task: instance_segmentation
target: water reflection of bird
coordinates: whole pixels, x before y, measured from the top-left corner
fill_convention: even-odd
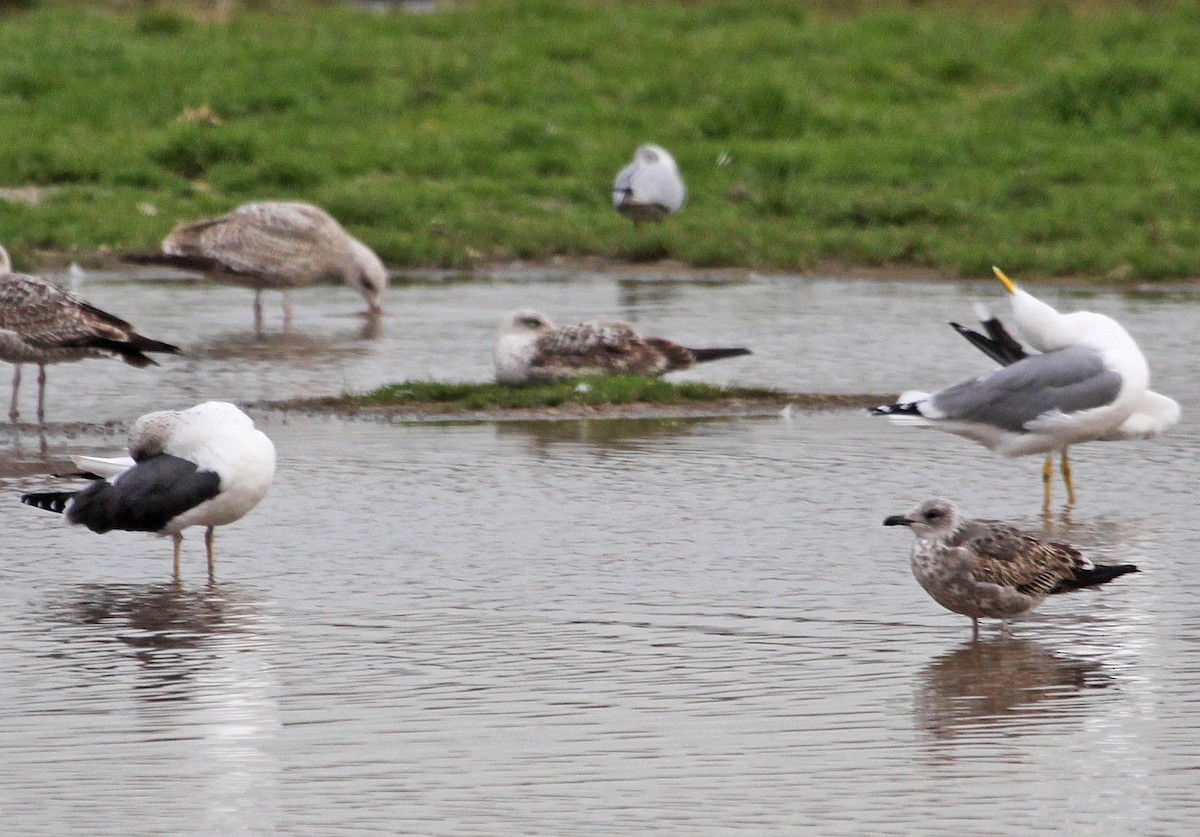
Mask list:
[[[687,348],[664,338],[643,336],[625,322],[582,323],[557,328],[545,313],[523,308],[508,315],[497,336],[494,346],[494,360],[497,380],[506,383],[522,383],[556,381],[588,376],[604,376],[626,374],[656,376],[673,371],[689,369],[702,362],[750,354],[747,348]]]
[[[613,186],[613,202],[615,210],[634,221],[636,227],[646,221],[660,222],[669,215],[678,212],[682,207],[686,194],[685,186],[674,158],[660,146],[648,144],[641,146],[636,150],[633,161],[618,173]]]
[[[537,451],[544,451],[557,444],[581,444],[603,451],[634,450],[651,440],[693,434],[698,427],[718,421],[729,422],[733,419],[640,418],[636,419],[607,418],[598,420],[558,420],[504,421],[495,423],[496,435],[518,437],[528,441],[531,448]]]
[[[931,393],[912,391],[903,393],[895,404],[876,407],[872,412],[890,417],[897,422],[931,427],[963,436],[1007,456],[1047,453],[1043,472],[1045,509],[1049,509],[1053,454],[1059,452],[1070,505],[1076,500],[1066,451],[1070,444],[1091,440],[1141,438],[1158,434],[1179,420],[1179,406],[1173,400],[1149,391],[1149,367],[1136,342],[1118,322],[1104,315],[1083,311],[1063,314],[1018,288],[997,268],[996,273],[1009,293],[1017,326],[1032,347],[1041,352],[1012,360],[998,370]],[[1002,358],[1013,358],[1012,346],[996,346]]]
[[[284,330],[290,330],[292,311],[288,290],[323,280],[343,281],[361,293],[368,305],[368,315],[377,315],[382,309],[382,299],[387,283],[387,272],[381,260],[371,249],[348,233],[331,215],[314,205],[291,202],[263,202],[244,205],[223,216],[179,225],[164,239],[160,253],[126,255],[128,261],[143,264],[158,264],[205,273],[214,280],[255,290],[254,311],[256,332],[262,332],[262,290],[283,291]]]
[[[22,502],[66,515],[67,521],[100,533],[115,530],[157,532],[174,538],[174,572],[178,576],[182,530],[193,525],[206,526],[205,540],[210,578],[214,573],[213,538],[215,526],[231,523],[241,518],[261,501],[273,480],[276,454],[272,443],[239,408],[226,402],[207,402],[187,410],[154,412],[140,417],[131,428],[128,445],[130,458],[76,460],[102,477],[83,490],[24,494]]]
[[[899,525],[910,527],[916,538],[910,553],[913,574],[924,589],[943,607],[972,618],[974,638],[979,638],[979,618],[1000,618],[1006,631],[1008,619],[1033,610],[1046,596],[1099,585],[1137,569],[1133,564],[1109,565],[1094,564],[1070,544],[1044,541],[1000,521],[964,519],[954,504],[941,498],[924,501],[906,515],[893,515],[884,520],[884,526]]]
[[[1003,726],[1006,734],[1018,731],[1024,719],[1031,730],[1051,715],[1067,715],[1078,707],[1064,699],[1090,688],[1104,688],[1113,680],[1100,663],[1053,653],[1033,642],[1000,636],[992,640],[971,642],[935,659],[917,678],[914,703],[914,716],[919,727],[939,739],[950,739],[971,731]]]
[[[18,400],[22,363],[32,363],[38,366],[37,421],[42,424],[45,419],[45,367],[49,364],[104,357],[117,358],[132,366],[145,367],[157,363],[145,353],[179,353],[179,347],[139,335],[131,324],[90,304],[81,297],[50,281],[34,276],[12,272],[8,253],[0,246],[0,359],[13,364],[12,394],[9,418],[14,424],[19,418]]]

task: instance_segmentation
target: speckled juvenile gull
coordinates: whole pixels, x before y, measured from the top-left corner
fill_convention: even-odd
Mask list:
[[[1113,318],[1087,311],[1063,314],[1018,288],[997,269],[996,273],[1010,295],[1016,322],[1026,340],[1041,353],[1013,359],[1010,346],[996,350],[1012,362],[990,373],[931,393],[912,391],[903,393],[895,404],[877,407],[872,411],[897,421],[936,428],[969,438],[1009,457],[1045,452],[1044,507],[1049,508],[1053,452],[1063,454],[1063,475],[1071,505],[1076,501],[1066,451],[1070,444],[1097,439],[1139,438],[1161,432],[1179,419],[1177,403],[1149,391],[1149,364],[1133,339]]]
[[[265,290],[282,290],[285,328],[290,326],[292,311],[287,291],[322,280],[342,281],[359,292],[367,302],[370,315],[382,311],[382,299],[387,283],[387,272],[381,260],[371,249],[348,233],[329,213],[311,204],[295,202],[259,202],[244,205],[223,216],[179,225],[163,241],[161,253],[129,255],[127,261],[160,264],[206,273],[214,280],[255,290],[254,311],[256,329],[261,330],[262,320],[261,292]]]
[[[618,173],[613,186],[613,203],[616,210],[639,225],[645,221],[661,222],[668,215],[678,212],[682,206],[687,193],[675,159],[661,146],[646,144],[636,150],[633,161]]]
[[[555,381],[581,377],[629,374],[656,376],[672,371],[688,369],[701,362],[750,354],[747,348],[688,348],[663,338],[639,335],[629,324],[621,322],[583,323],[556,328],[547,315],[533,309],[522,309],[508,315],[497,336],[494,346],[496,380],[506,383],[521,383]]]
[[[910,552],[912,571],[923,588],[944,608],[972,618],[974,638],[978,638],[979,618],[1000,618],[1007,630],[1007,620],[1034,609],[1046,596],[1102,584],[1126,573],[1139,571],[1133,564],[1095,565],[1070,544],[1044,541],[1007,524],[990,520],[972,520],[962,517],[953,502],[933,498],[922,503],[907,514],[887,517],[884,526],[909,526],[917,538]]]
[[[182,411],[162,411],[145,414],[134,423],[127,442],[131,460],[79,457],[75,462],[94,471],[100,478],[83,490],[28,493],[20,499],[26,504],[64,514],[68,523],[82,525],[99,534],[114,530],[154,532],[174,537],[174,571],[178,576],[182,530],[193,525],[206,526],[205,541],[210,576],[214,575],[213,528],[239,520],[262,500],[272,482],[275,468],[275,449],[269,438],[255,427],[252,419],[235,406],[224,402],[207,402]]]
[[[179,347],[139,335],[131,324],[92,305],[78,295],[40,277],[12,272],[8,253],[0,246],[0,359],[13,364],[12,395],[9,417],[14,423],[19,417],[18,402],[22,363],[33,363],[39,367],[37,421],[45,422],[45,365],[99,357],[118,358],[135,367],[144,367],[156,363],[146,352],[179,353]]]

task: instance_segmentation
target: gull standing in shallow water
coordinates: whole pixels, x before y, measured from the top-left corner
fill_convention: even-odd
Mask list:
[[[174,573],[178,577],[182,530],[193,525],[206,526],[205,541],[210,579],[214,575],[213,528],[239,520],[262,500],[273,480],[276,458],[273,444],[238,407],[224,402],[207,402],[182,411],[160,411],[141,416],[131,428],[128,446],[130,459],[78,458],[76,463],[92,469],[101,477],[84,490],[30,493],[20,497],[23,503],[64,514],[68,523],[84,525],[98,534],[114,530],[154,532],[174,537]]]
[[[114,357],[138,368],[157,364],[145,352],[179,353],[179,347],[139,335],[131,324],[92,305],[78,295],[42,278],[13,272],[7,251],[0,246],[0,359],[13,364],[12,395],[9,417],[15,423],[19,417],[18,401],[22,363],[32,363],[38,366],[37,421],[43,424],[45,416],[45,366],[49,364],[76,361],[87,358]]]
[[[1009,619],[1034,609],[1046,596],[1101,584],[1139,569],[1132,564],[1110,565],[1093,564],[1075,548],[1065,543],[1043,541],[1003,522],[964,519],[951,501],[931,498],[907,514],[887,517],[884,526],[909,526],[917,537],[910,554],[913,574],[929,595],[946,609],[972,618],[974,639],[978,638],[980,618],[1000,618],[1006,632]]]
[[[387,283],[387,272],[381,260],[371,249],[348,233],[330,214],[312,204],[293,202],[258,202],[244,205],[221,217],[178,225],[163,241],[161,253],[126,255],[125,260],[143,264],[159,264],[205,273],[216,281],[254,289],[255,331],[262,332],[261,292],[265,290],[283,291],[284,330],[291,329],[292,311],[288,290],[323,280],[341,280],[358,291],[368,303],[368,317],[382,312],[382,299]]]
[[[613,185],[613,202],[615,210],[633,220],[636,227],[645,221],[661,222],[664,218],[679,211],[683,204],[686,192],[677,164],[671,155],[660,146],[647,144],[637,148],[633,161],[619,172]]]
[[[494,347],[495,378],[501,383],[523,383],[557,381],[588,376],[637,375],[658,376],[671,371],[690,369],[700,362],[751,354],[747,348],[688,348],[663,338],[642,336],[624,322],[583,323],[556,328],[547,315],[533,309],[523,309],[509,314],[499,332]]]
[[[1066,448],[1082,441],[1147,438],[1162,432],[1178,421],[1180,412],[1177,402],[1149,390],[1149,366],[1133,338],[1112,317],[1085,311],[1062,314],[1014,285],[998,268],[994,271],[1009,293],[1017,326],[1030,345],[1041,353],[1016,358],[1013,348],[992,334],[991,356],[1007,365],[990,373],[931,393],[904,392],[895,404],[873,408],[873,414],[890,416],[894,421],[931,427],[963,436],[1007,456],[1047,453],[1043,469],[1044,509],[1049,510],[1054,451],[1062,454],[1062,471],[1070,506],[1076,501]]]

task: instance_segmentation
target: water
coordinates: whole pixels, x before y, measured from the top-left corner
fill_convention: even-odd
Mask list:
[[[402,425],[256,411],[280,452],[280,473],[266,501],[243,521],[217,531],[217,582],[207,584],[200,537],[189,531],[180,582],[170,580],[170,541],[136,533],[90,534],[15,502],[73,452],[112,453],[138,413],[218,397],[246,402],[366,387],[407,377],[486,379],[491,336],[505,310],[535,304],[565,322],[584,315],[623,316],[685,342],[748,343],[757,353],[679,377],[827,392],[881,392],[946,383],[989,366],[943,323],[998,295],[996,286],[768,279],[666,284],[598,275],[401,284],[392,290],[382,334],[364,339],[347,289],[318,287],[295,294],[298,338],[250,339],[249,294],[212,285],[88,282],[83,292],[155,336],[188,346],[190,356],[144,371],[96,360],[49,369],[47,448],[29,426],[0,447],[5,561],[0,566],[0,806],[11,834],[724,834],[1190,834],[1200,810],[1194,784],[1200,762],[1200,578],[1196,556],[1197,383],[1185,342],[1199,310],[1190,296],[1089,296],[1032,286],[1048,302],[1116,314],[1147,349],[1159,388],[1185,404],[1182,425],[1155,442],[1081,445],[1073,453],[1080,506],[1049,525],[1100,561],[1134,561],[1144,570],[1101,589],[1052,598],[1003,638],[991,627],[972,645],[969,620],[940,610],[913,581],[905,559],[912,536],[880,523],[930,495],[952,496],[970,512],[1041,529],[1039,461],[1000,459],[961,439],[897,428],[856,411],[728,421],[527,422]]]

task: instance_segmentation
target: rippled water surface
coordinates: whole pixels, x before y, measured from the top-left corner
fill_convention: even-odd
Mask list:
[[[1184,422],[1159,441],[1082,445],[1073,454],[1080,504],[1047,525],[1100,560],[1134,561],[1143,569],[1102,589],[1052,598],[1004,638],[991,625],[971,644],[969,620],[943,611],[918,588],[906,564],[911,535],[879,524],[930,495],[952,496],[970,512],[1041,529],[1039,461],[1000,459],[958,438],[898,428],[855,411],[702,422],[672,420],[398,425],[255,411],[281,455],[270,496],[245,520],[217,531],[217,580],[207,582],[201,538],[189,531],[181,580],[171,580],[169,541],[143,534],[81,532],[17,501],[20,492],[52,483],[68,452],[116,452],[129,421],[143,412],[217,398],[246,402],[364,388],[405,378],[487,379],[492,335],[504,311],[532,304],[562,321],[614,315],[690,344],[747,343],[756,353],[679,377],[823,392],[890,392],[951,382],[990,366],[943,323],[970,317],[973,300],[1001,301],[998,286],[756,278],[692,283],[545,274],[474,282],[420,281],[395,285],[381,329],[364,335],[351,291],[329,287],[295,293],[297,335],[278,336],[278,300],[268,296],[269,335],[252,336],[249,293],[207,284],[87,281],[86,296],[189,352],[146,371],[97,360],[49,369],[47,432],[26,425],[0,438],[0,580],[0,831],[16,834],[1008,834],[1191,834],[1200,818],[1200,524],[1196,523],[1199,381],[1193,345],[1200,305],[1191,295],[1121,296],[1029,287],[1051,303],[1115,314],[1144,345],[1159,389],[1184,403]],[[22,410],[34,413],[30,373]]]

